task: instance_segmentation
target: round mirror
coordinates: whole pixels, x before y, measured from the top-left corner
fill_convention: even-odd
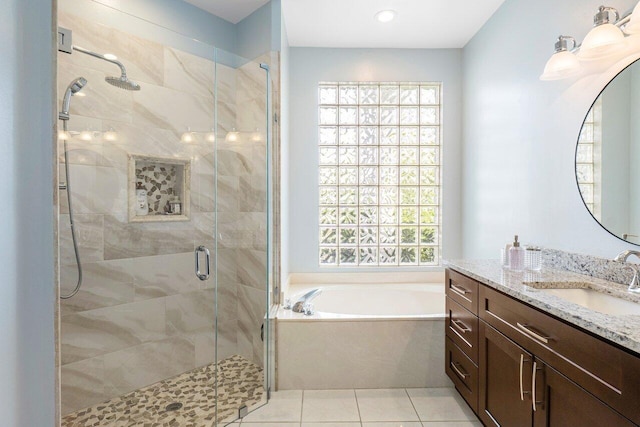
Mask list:
[[[575,159],[577,184],[586,207],[599,224],[613,235],[630,243],[640,245],[640,64],[639,60],[628,66],[609,82],[592,105],[585,118],[578,139]]]

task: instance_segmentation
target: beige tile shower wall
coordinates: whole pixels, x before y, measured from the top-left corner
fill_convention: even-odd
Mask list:
[[[271,76],[279,76],[277,69],[278,65],[277,54],[267,53],[240,67],[237,73],[237,121],[238,129],[244,130],[240,143],[246,160],[247,172],[238,176],[239,195],[238,206],[238,225],[243,235],[237,246],[238,316],[237,344],[239,354],[259,365],[264,367],[264,346],[260,332],[266,312],[267,288],[267,241],[267,158],[266,154],[267,110],[266,97],[267,87],[266,72],[258,66],[262,63],[269,64],[272,70]],[[271,81],[270,111],[272,118],[275,106],[272,101],[277,98],[279,80]]]
[[[180,137],[189,125],[193,131],[208,132],[214,127],[214,63],[74,16],[60,14],[59,24],[74,31],[74,44],[99,52],[115,53],[126,66],[130,78],[140,83],[143,89],[138,92],[123,91],[104,83],[105,75],[117,75],[117,67],[80,53],[59,54],[58,87],[60,99],[68,83],[81,75],[89,81],[82,91],[86,96],[73,98],[69,126],[72,131],[106,131],[112,128],[118,133],[118,142],[82,141],[76,136],[69,142],[72,194],[84,274],[83,288],[75,297],[61,302],[62,414],[68,413],[214,361],[215,354],[214,309],[216,303],[213,279],[203,283],[195,277],[193,270],[193,249],[198,244],[214,247],[213,234],[215,218],[214,149],[201,139],[195,144],[181,144]],[[191,220],[186,222],[130,224],[127,218],[127,153],[192,159],[191,194]],[[220,286],[218,290],[218,356],[225,357],[237,353],[238,287],[237,249],[250,232],[234,231],[218,252]],[[218,199],[230,222],[236,221],[240,206],[240,176],[249,181],[253,168],[241,154],[226,156],[235,161],[221,165],[227,172],[218,183]],[[60,224],[61,284],[63,293],[67,293],[75,286],[77,275],[69,225],[67,194],[60,193]],[[218,114],[224,128],[236,128],[236,69],[217,65],[219,103]],[[240,230],[255,228],[257,218],[244,219],[234,224]],[[60,146],[60,177],[64,182],[62,150]]]

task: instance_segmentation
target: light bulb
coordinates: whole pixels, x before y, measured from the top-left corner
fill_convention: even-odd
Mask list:
[[[58,139],[61,140],[66,141],[64,140],[69,140],[71,137],[70,133],[68,131],[60,130],[58,133]]]
[[[239,133],[239,132],[234,129],[236,128],[232,128],[232,131],[228,132],[225,138],[225,141],[228,142],[234,142],[238,141]]]
[[[188,127],[186,132],[182,134],[181,138],[181,142],[184,143],[191,143],[195,140],[193,132],[192,133],[189,127]]]
[[[380,22],[383,23],[387,23],[391,21],[395,18],[396,14],[397,13],[393,10],[381,10],[375,14],[375,19]]]
[[[80,133],[80,139],[84,141],[92,141],[93,139],[93,132],[89,130],[85,130]]]
[[[211,132],[208,132],[205,137],[206,141],[212,143],[216,141],[216,136],[214,131],[212,128]]]
[[[105,132],[104,131],[103,138],[106,141],[113,142],[118,140],[118,135],[116,131],[112,128],[109,128],[109,130]]]
[[[108,60],[113,60],[113,61],[117,60],[117,56],[113,54],[109,53],[107,53],[103,55],[104,58]]]
[[[77,92],[73,94],[72,95],[72,96],[79,97],[86,97],[86,93],[84,92]]]
[[[594,26],[585,37],[577,55],[580,59],[587,60],[594,60],[603,58],[617,53],[624,49],[626,46],[622,30],[610,22],[609,14],[613,13],[617,19],[618,13],[615,9],[602,6],[601,5],[598,12],[594,18]]]

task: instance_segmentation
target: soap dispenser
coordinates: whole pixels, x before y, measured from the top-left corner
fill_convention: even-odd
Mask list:
[[[520,247],[520,243],[518,240],[518,235],[515,235],[513,245],[509,251],[509,265],[511,269],[516,271],[520,271],[524,269],[524,263],[525,253],[524,248]]]

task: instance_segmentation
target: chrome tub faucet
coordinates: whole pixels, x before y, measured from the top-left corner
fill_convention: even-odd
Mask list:
[[[314,313],[311,301],[322,293],[322,288],[316,288],[297,297],[296,301],[291,306],[291,302],[289,299],[285,300],[284,309],[291,309],[293,312],[302,313],[306,315],[313,315]]]

